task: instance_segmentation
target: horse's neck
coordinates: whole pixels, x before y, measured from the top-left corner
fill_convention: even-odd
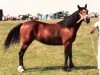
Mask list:
[[[69,27],[73,27],[78,21],[80,18],[78,15],[79,15],[77,10],[76,12],[75,12],[71,15],[65,18],[63,21],[59,22],[61,25]]]
[[[71,33],[72,35],[76,35],[77,32],[82,22],[81,20],[80,22],[75,24],[76,25],[70,28],[71,29]]]
[[[80,20],[79,11],[74,12],[73,14],[65,18],[63,21],[59,22],[60,25],[65,26],[71,29],[71,32],[73,36],[74,34],[76,34],[82,22],[82,21],[79,21]],[[79,22],[78,21],[79,21]],[[78,22],[78,23],[77,22]]]
[[[72,26],[70,27],[72,31],[73,36],[75,34],[75,36],[82,22],[82,20],[81,21],[79,21],[80,20],[80,17],[78,11],[77,11],[71,15],[70,25]],[[71,21],[72,20],[72,22]],[[79,21],[79,22],[78,21]]]

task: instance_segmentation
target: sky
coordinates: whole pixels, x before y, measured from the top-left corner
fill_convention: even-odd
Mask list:
[[[18,15],[26,14],[31,13],[29,14],[36,15],[38,13],[46,14],[46,13],[48,14],[57,12],[62,10],[66,11],[70,11],[68,12],[72,13],[77,10],[77,5],[84,6],[85,6],[86,3],[87,5],[87,9],[91,12],[100,12],[100,1],[98,0],[0,0],[0,9],[4,9],[3,10],[4,15],[19,16]]]

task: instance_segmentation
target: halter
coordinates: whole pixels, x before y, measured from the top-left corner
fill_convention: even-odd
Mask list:
[[[81,18],[76,22],[78,23],[86,17],[89,15],[82,16],[79,12],[79,14]]]

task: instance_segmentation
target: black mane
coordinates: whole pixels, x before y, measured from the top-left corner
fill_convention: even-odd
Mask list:
[[[78,10],[72,14],[71,15],[64,18],[65,19],[57,23],[60,24],[61,26],[65,26],[70,27],[77,21],[79,17],[78,18],[79,10]]]

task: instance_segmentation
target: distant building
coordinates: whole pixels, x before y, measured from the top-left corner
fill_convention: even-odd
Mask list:
[[[4,10],[0,9],[0,22],[2,20],[3,16],[3,11]]]

